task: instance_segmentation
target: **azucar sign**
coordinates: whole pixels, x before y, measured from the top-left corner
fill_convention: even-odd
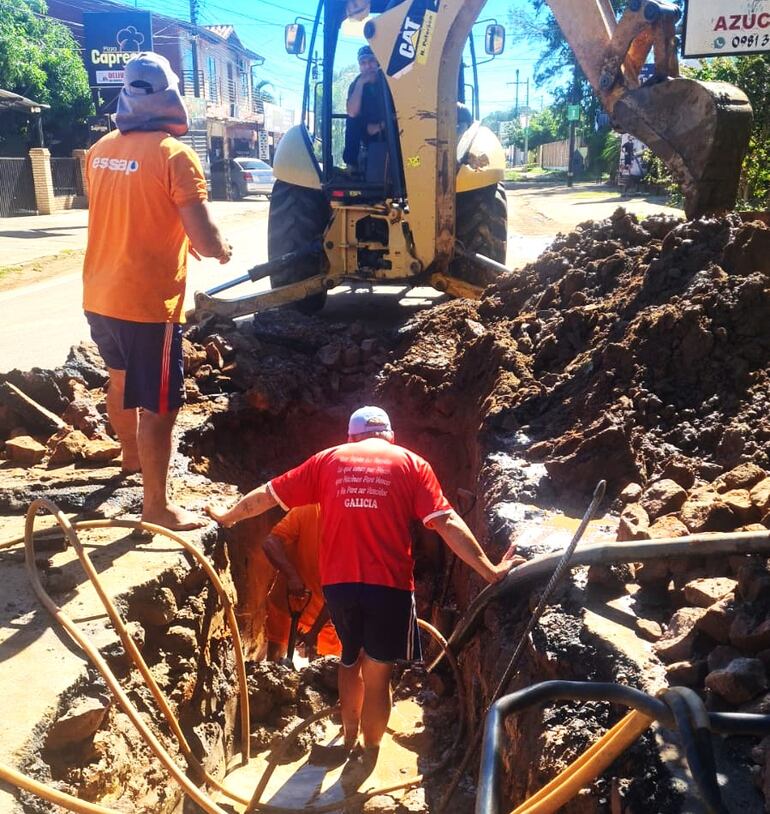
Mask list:
[[[150,12],[129,11],[127,12],[96,12],[84,14],[85,42],[84,58],[89,77],[89,85],[99,87],[121,85],[123,80],[123,67],[136,53],[152,50],[152,21]]]
[[[685,11],[683,53],[685,57],[715,56],[770,52],[770,0],[688,0]]]

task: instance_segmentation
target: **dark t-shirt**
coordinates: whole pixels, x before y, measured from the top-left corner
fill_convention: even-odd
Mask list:
[[[380,139],[380,134],[371,136],[366,129],[369,124],[378,124],[385,121],[385,109],[383,96],[382,77],[379,73],[376,82],[365,84],[362,94],[361,109],[359,115],[353,118],[348,117],[348,128],[355,122],[360,131],[359,140],[366,144]],[[361,79],[360,74],[351,84],[348,91],[349,100],[357,84]]]

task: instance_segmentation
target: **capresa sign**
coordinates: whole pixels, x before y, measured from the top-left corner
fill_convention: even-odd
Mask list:
[[[136,11],[124,12],[92,12],[84,13],[85,46],[84,58],[89,77],[89,85],[100,87],[121,85],[123,80],[123,70],[126,63],[137,53],[153,50],[152,33],[152,16],[150,12]]]

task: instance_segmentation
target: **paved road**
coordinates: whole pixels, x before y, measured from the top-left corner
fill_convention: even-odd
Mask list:
[[[70,347],[88,336],[88,328],[81,311],[80,267],[86,234],[87,212],[79,211],[45,217],[0,219],[0,256],[6,264],[39,260],[45,273],[46,257],[64,251],[71,252],[71,257],[57,260],[64,273],[39,282],[0,292],[0,371],[55,366],[63,362]],[[680,212],[644,199],[624,200],[618,193],[593,185],[579,185],[572,189],[534,185],[509,191],[509,235],[508,268],[517,268],[536,258],[559,231],[568,231],[583,220],[606,218],[618,205],[625,205],[642,216],[661,211]],[[211,260],[190,261],[186,307],[191,308],[193,293],[243,275],[249,267],[266,260],[267,201],[250,200],[237,203],[217,202],[213,204],[215,216],[234,247],[233,261],[225,267]],[[440,296],[431,289],[398,289],[379,287],[374,292],[375,300],[362,292],[357,292],[355,309],[364,308],[376,315],[382,301],[402,307],[417,307]],[[336,291],[327,308],[340,311],[341,319],[348,312],[349,290],[344,287]],[[256,284],[249,283],[223,296],[232,296],[267,288],[267,281]]]

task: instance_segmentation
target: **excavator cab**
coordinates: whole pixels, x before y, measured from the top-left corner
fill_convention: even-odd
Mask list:
[[[502,187],[505,154],[495,135],[479,124],[477,66],[473,30],[486,0],[320,0],[310,33],[298,19],[286,28],[286,50],[307,60],[302,122],[288,131],[279,143],[274,160],[274,186],[268,222],[268,263],[251,271],[246,279],[271,278],[272,291],[233,300],[214,299],[213,292],[196,294],[196,316],[212,313],[233,317],[296,301],[298,309],[311,313],[322,307],[329,289],[343,282],[426,284],[453,295],[475,298],[504,268],[507,239],[506,197]],[[676,51],[678,8],[666,0],[630,0],[618,21],[609,0],[547,0],[580,65],[612,119],[615,128],[637,137],[667,164],[681,184],[688,218],[725,210],[734,206],[742,161],[750,135],[752,112],[746,95],[727,83],[703,83],[679,77]],[[379,64],[369,95],[377,114],[365,126],[373,125],[357,150],[350,147],[347,99],[354,74],[346,77],[341,70],[353,63],[362,44]],[[505,31],[494,21],[486,21],[485,50],[492,58],[504,49]],[[654,76],[642,85],[639,71],[653,54]],[[471,98],[466,100],[466,67],[472,69]]]
[[[321,308],[329,289],[341,283],[430,285],[457,296],[478,297],[486,284],[503,271],[507,245],[507,208],[504,187],[505,155],[497,136],[480,124],[476,42],[483,39],[489,60],[504,50],[505,31],[495,20],[476,22],[485,0],[320,0],[311,28],[298,20],[285,27],[286,50],[307,62],[301,123],[285,133],[276,150],[273,169],[275,177],[268,222],[268,264],[257,274],[270,277],[272,291],[234,301],[197,294],[195,310],[233,316],[291,302],[308,314]],[[378,66],[364,89],[368,117],[362,122],[348,115],[347,100],[360,76],[356,58],[362,48]]]

